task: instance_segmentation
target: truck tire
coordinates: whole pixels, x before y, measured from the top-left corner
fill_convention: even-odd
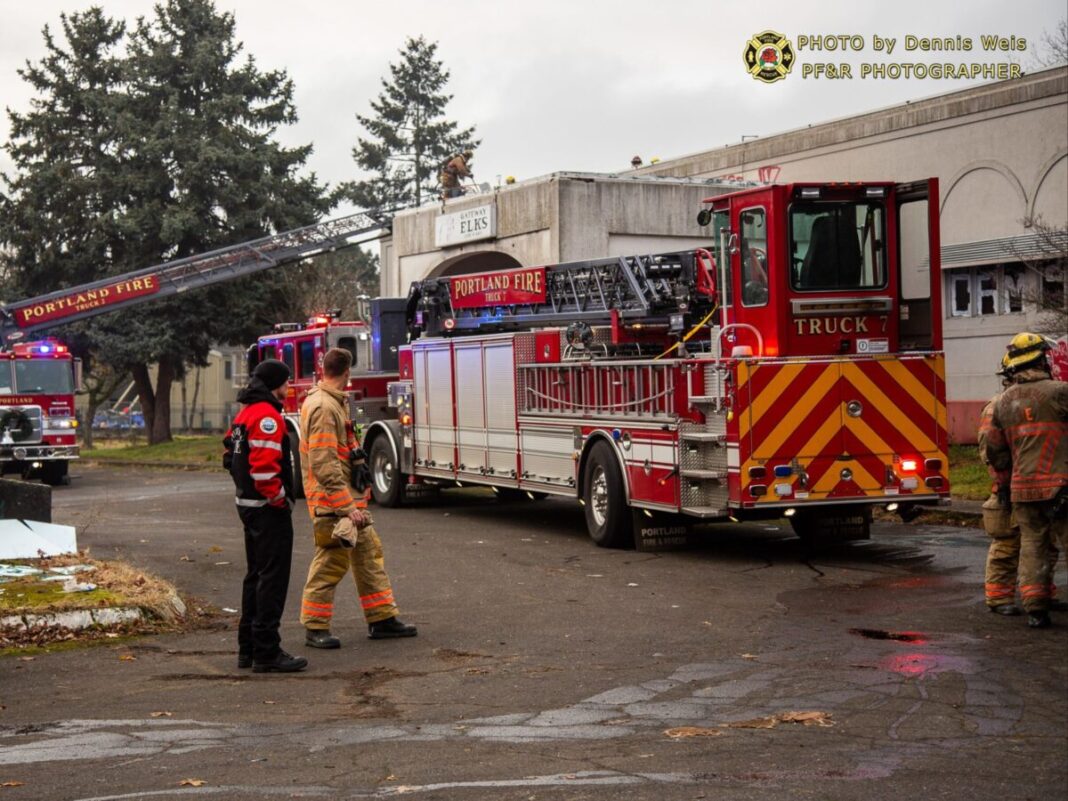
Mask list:
[[[583,471],[583,496],[585,516],[589,535],[598,546],[610,548],[634,548],[633,526],[630,513],[626,502],[624,486],[617,459],[610,445],[605,442],[597,442],[592,447]]]
[[[57,461],[44,462],[39,470],[38,475],[43,482],[51,486],[57,486],[66,485],[70,483],[68,472],[69,463],[66,461]]]
[[[300,450],[300,439],[298,434],[294,431],[289,431],[288,433],[290,448],[290,462],[293,478],[293,492],[294,500],[305,498]]]
[[[369,457],[372,496],[378,505],[391,508],[400,506],[403,501],[406,476],[401,472],[387,435],[381,434],[372,441]]]

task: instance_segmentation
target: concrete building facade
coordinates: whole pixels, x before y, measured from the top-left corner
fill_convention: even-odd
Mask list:
[[[976,419],[984,402],[1000,388],[994,372],[1010,336],[1038,325],[1037,302],[1068,303],[1064,266],[1051,270],[1040,257],[1048,248],[1050,227],[1068,252],[1063,232],[1068,225],[1068,67],[1058,67],[1009,81],[989,84],[665,161],[615,176],[561,173],[399,215],[382,250],[382,294],[404,296],[410,282],[427,276],[542,264],[612,255],[674,250],[706,243],[694,217],[701,199],[744,182],[908,180],[937,176],[940,181],[944,322],[951,435],[956,442],[974,441]],[[451,240],[441,219],[467,211],[493,205],[495,221],[476,231],[477,240]]]
[[[695,220],[703,198],[730,191],[730,186],[714,179],[678,177],[648,177],[577,173],[556,173],[482,194],[470,195],[401,213],[394,219],[392,236],[383,241],[381,252],[381,292],[383,296],[406,296],[411,282],[432,276],[558,263],[609,256],[672,251],[707,245],[707,235]]]

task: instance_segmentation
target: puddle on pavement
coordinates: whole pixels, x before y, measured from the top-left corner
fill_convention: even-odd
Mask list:
[[[913,643],[922,645],[928,643],[930,639],[928,636],[918,632],[902,632],[888,631],[879,629],[851,628],[849,632],[855,635],[870,639],[883,640],[890,640]]]

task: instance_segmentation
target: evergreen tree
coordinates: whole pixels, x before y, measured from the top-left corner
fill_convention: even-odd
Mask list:
[[[50,55],[23,74],[43,98],[35,102],[34,115],[13,116],[12,156],[19,170],[3,209],[3,237],[17,252],[15,267],[28,294],[129,271],[313,222],[330,204],[315,177],[299,177],[311,146],[287,149],[273,140],[279,127],[296,121],[291,82],[283,71],[260,71],[251,55],[240,61],[242,45],[234,39],[234,16],[217,11],[210,0],[167,0],[156,6],[154,19],[139,19],[114,70],[106,72],[110,82],[88,96],[100,109],[94,117],[82,111],[81,76],[69,72],[81,50],[97,54],[84,69],[97,65],[120,40],[123,26],[105,21],[97,10],[63,20],[69,46],[65,50],[46,38]],[[170,439],[170,386],[191,365],[204,365],[212,343],[246,341],[264,329],[279,276],[263,275],[215,285],[195,293],[95,318],[82,325],[101,359],[134,375],[151,443]],[[61,184],[70,174],[85,175],[86,187],[69,189],[52,211],[47,192],[29,190]],[[82,167],[87,151],[105,162]],[[87,242],[93,248],[89,257],[72,252]],[[52,143],[59,130],[68,146]],[[154,385],[148,365],[159,365]]]
[[[369,136],[360,139],[352,154],[358,165],[373,176],[347,185],[343,189],[356,205],[369,209],[387,209],[422,201],[437,194],[438,177],[445,160],[466,148],[474,149],[479,143],[474,137],[474,126],[460,130],[457,123],[445,119],[445,108],[453,96],[443,93],[450,74],[435,56],[438,44],[428,42],[422,36],[407,39],[399,63],[390,63],[390,79],[382,79],[383,90],[371,104],[373,115],[356,117]]]

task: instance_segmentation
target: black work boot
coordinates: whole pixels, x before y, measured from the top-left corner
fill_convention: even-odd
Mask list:
[[[335,649],[340,648],[341,644],[340,640],[336,637],[332,635],[328,629],[308,629],[306,632],[305,644],[310,647],[322,649]]]
[[[995,614],[1006,616],[1019,616],[1023,611],[1016,605],[1012,603],[1007,604],[1004,604],[988,607],[989,611]]]
[[[253,665],[253,657],[251,652],[240,651],[237,660],[237,668],[242,669],[251,668]]]
[[[254,662],[252,669],[254,673],[261,673],[276,672],[285,673],[302,671],[307,667],[308,661],[303,657],[295,657],[290,655],[283,651],[279,651],[276,657],[272,660],[265,662]]]
[[[1046,628],[1051,626],[1052,622],[1048,611],[1041,610],[1039,611],[1033,611],[1028,614],[1028,626],[1032,628]]]
[[[387,619],[369,624],[369,639],[385,639],[390,638],[413,637],[417,635],[417,629],[415,626],[403,623],[396,617],[392,617]]]

